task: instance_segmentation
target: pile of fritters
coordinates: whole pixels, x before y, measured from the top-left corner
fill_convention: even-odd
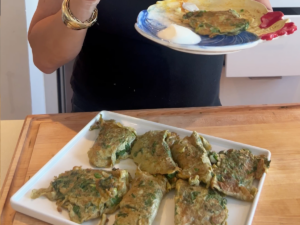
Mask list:
[[[187,224],[204,225],[225,225],[228,214],[226,195],[245,201],[253,201],[257,191],[253,184],[254,179],[260,179],[270,166],[270,161],[263,155],[255,156],[247,149],[213,152],[210,143],[196,132],[182,139],[175,133],[167,130],[149,131],[140,136],[136,136],[134,129],[126,127],[112,120],[106,122],[100,117],[100,121],[91,129],[99,129],[99,135],[93,147],[89,150],[88,155],[92,166],[109,168],[122,159],[132,158],[138,167],[134,179],[130,185],[131,178],[128,172],[124,170],[114,169],[110,172],[101,170],[83,169],[77,167],[56,177],[47,189],[32,190],[32,199],[43,195],[57,203],[58,209],[65,208],[69,211],[70,219],[75,222],[80,223],[97,217],[101,218],[100,224],[104,225],[106,221],[106,214],[115,212],[119,208],[114,225],[134,225],[138,224],[149,225],[154,221],[161,201],[166,193],[172,189],[176,189],[175,204],[175,225]]]

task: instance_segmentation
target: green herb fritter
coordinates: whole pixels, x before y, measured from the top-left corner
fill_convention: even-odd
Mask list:
[[[160,175],[154,176],[148,173],[137,170],[135,178],[132,184],[131,188],[124,197],[120,204],[120,211],[116,215],[116,219],[114,225],[131,225],[135,224],[146,225],[151,225],[155,218],[160,205],[161,201],[163,197],[167,191],[167,180],[164,176]]]
[[[100,121],[95,125],[90,128],[93,129],[99,129],[99,134],[92,148],[89,150],[88,155],[91,165],[98,167],[111,167],[113,166],[122,159],[126,159],[130,156],[131,146],[136,138],[136,134],[133,128],[126,127],[119,123],[113,120],[104,120],[100,116]]]
[[[67,171],[54,178],[49,187],[36,190],[36,189],[32,191],[31,199],[35,199],[41,196],[45,196],[52,201],[56,201],[57,207],[59,212],[63,208],[68,210],[70,218],[73,222],[79,223],[96,218],[102,217],[106,213],[113,213],[119,208],[119,204],[129,187],[130,174],[125,170],[115,170],[110,172],[101,170],[83,169],[79,167],[74,167],[72,171]]]
[[[212,187],[229,196],[231,196],[241,200],[249,201],[253,200],[257,192],[257,188],[253,186],[254,179],[260,179],[270,166],[270,161],[263,155],[254,156],[249,149],[244,149],[238,150],[230,149],[226,151],[222,151],[218,153],[212,152],[208,155],[213,165],[213,171],[215,175],[215,179],[212,183]]]
[[[218,35],[236,35],[243,31],[247,30],[249,26],[249,21],[240,17],[240,15],[234,10],[229,10],[227,11],[200,11],[190,12],[186,13],[183,17],[183,22],[189,24],[193,28],[195,32],[201,35],[208,35],[212,38]]]
[[[176,184],[175,209],[175,225],[223,225],[227,224],[226,220],[228,216],[227,202],[226,198],[222,197],[217,191],[200,186],[192,186],[186,181],[182,180],[178,180]]]

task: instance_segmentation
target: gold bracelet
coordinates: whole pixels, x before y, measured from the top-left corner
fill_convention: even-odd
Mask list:
[[[76,18],[72,13],[69,6],[70,0],[64,0],[62,4],[62,20],[67,27],[74,30],[79,30],[86,29],[92,26],[97,20],[98,15],[98,11],[96,7],[91,16],[87,21],[83,22]]]

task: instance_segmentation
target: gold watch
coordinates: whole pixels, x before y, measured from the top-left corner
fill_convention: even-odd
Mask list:
[[[76,18],[72,13],[69,6],[70,4],[70,0],[63,0],[62,7],[62,20],[67,27],[74,30],[79,30],[86,29],[90,27],[97,21],[98,13],[98,11],[96,7],[91,16],[87,21],[83,22]]]

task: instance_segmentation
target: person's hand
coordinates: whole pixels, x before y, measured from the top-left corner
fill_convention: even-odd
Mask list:
[[[265,5],[269,12],[273,12],[273,10],[271,4],[269,0],[254,0],[261,3]]]
[[[100,1],[101,0],[70,0],[70,9],[73,15],[78,19],[83,22],[89,19],[91,16],[94,10],[97,6]]]

